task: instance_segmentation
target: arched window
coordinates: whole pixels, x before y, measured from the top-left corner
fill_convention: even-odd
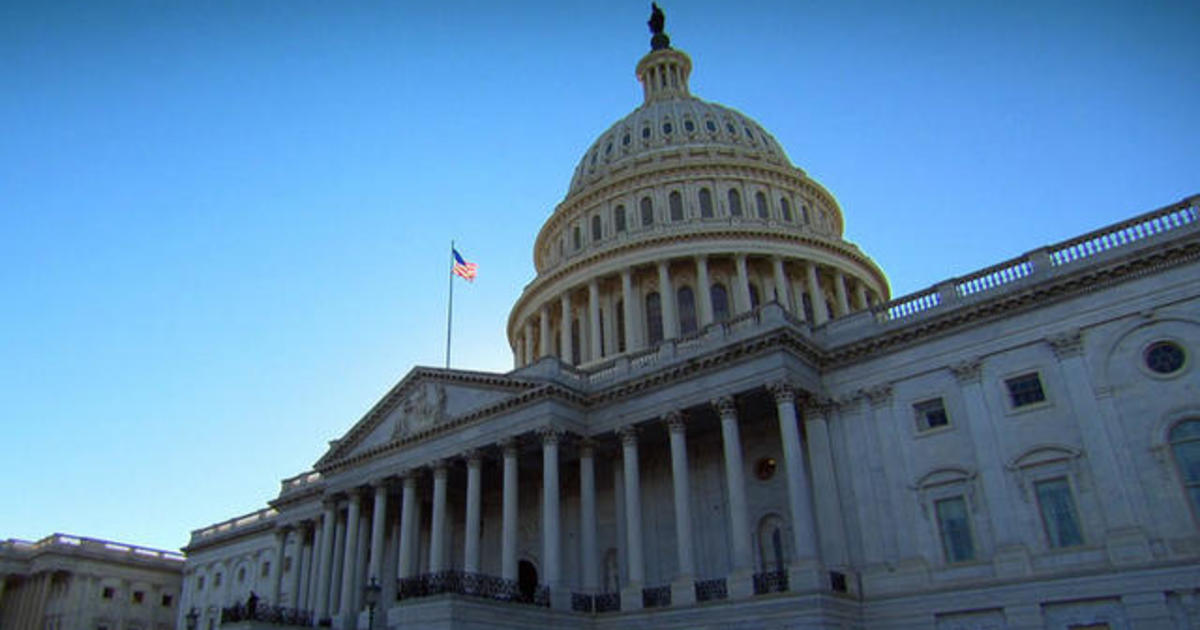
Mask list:
[[[620,579],[617,549],[613,548],[609,548],[604,555],[603,565],[604,573],[603,578],[604,590],[608,593],[615,593],[620,591]]]
[[[624,205],[618,205],[614,212],[614,230],[618,233],[626,231],[626,211]]]
[[[645,302],[645,306],[647,337],[648,345],[653,346],[661,342],[663,338],[663,329],[661,311],[661,300],[658,292],[651,292],[646,297]]]
[[[578,251],[581,247],[581,232],[580,227],[577,225],[573,227],[572,238],[573,249]]]
[[[785,570],[789,561],[789,551],[786,545],[787,541],[785,521],[778,514],[769,514],[760,520],[757,535],[759,568],[761,572],[780,572]]]
[[[810,325],[814,323],[814,315],[813,304],[810,296],[806,290],[802,295],[802,304],[806,320]]]
[[[808,224],[810,223],[810,219],[807,204],[802,204],[801,210],[802,212],[803,223]]]
[[[1170,430],[1169,439],[1174,457],[1191,504],[1195,514],[1200,518],[1200,419],[1191,419],[1181,422]]]
[[[669,208],[671,221],[682,221],[684,217],[681,194],[677,191],[672,191],[669,196]]]
[[[793,220],[792,216],[792,212],[790,203],[786,197],[780,197],[780,204],[782,217],[784,221],[790,222]]]
[[[699,192],[699,199],[700,213],[702,218],[712,218],[714,215],[713,204],[711,192],[708,188],[701,188]]]
[[[601,238],[602,232],[601,219],[599,215],[594,215],[592,219],[592,242],[599,241]]]
[[[743,215],[740,193],[735,189],[730,189],[728,192],[729,211],[731,216],[741,216]]]
[[[714,283],[711,287],[710,291],[711,295],[713,317],[715,321],[723,321],[729,319],[730,313],[729,303],[727,291],[724,285],[720,283]]]
[[[615,307],[616,313],[616,332],[617,352],[623,352],[626,350],[625,317],[623,300],[618,300]]]
[[[693,290],[687,286],[678,288],[677,295],[680,324],[680,332],[685,335],[696,332],[698,330],[695,299]]]
[[[755,197],[756,209],[758,217],[762,219],[767,219],[769,216],[769,211],[765,194],[761,192],[756,192]]]
[[[760,304],[760,297],[759,293],[758,288],[755,284],[751,283],[749,284],[750,306],[751,309],[757,308]]]
[[[641,222],[642,226],[648,226],[652,225],[654,221],[653,210],[653,203],[649,196],[642,198],[640,202]]]

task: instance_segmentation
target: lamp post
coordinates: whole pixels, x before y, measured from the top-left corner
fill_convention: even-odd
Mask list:
[[[375,630],[375,610],[380,600],[381,588],[376,578],[372,576],[369,584],[364,587],[364,599],[368,607],[369,612],[368,627],[369,630]]]
[[[185,616],[186,630],[196,630],[198,622],[199,613],[195,607],[192,607]]]

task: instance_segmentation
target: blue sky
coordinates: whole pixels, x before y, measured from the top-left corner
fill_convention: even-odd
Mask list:
[[[304,471],[410,367],[443,362],[448,241],[482,267],[477,283],[456,287],[455,367],[505,371],[511,362],[503,332],[508,309],[532,275],[531,240],[564,193],[576,162],[595,137],[641,102],[633,67],[648,48],[648,2],[552,3],[121,2],[6,3],[0,6],[0,362],[0,496],[0,537],[37,538],[57,530],[173,549],[186,543],[190,530],[265,506],[281,479]],[[1048,2],[665,2],[668,33],[694,59],[692,93],[744,111],[776,136],[795,163],[835,193],[846,216],[846,236],[881,264],[897,296],[1200,192],[1200,4],[1193,2]]]

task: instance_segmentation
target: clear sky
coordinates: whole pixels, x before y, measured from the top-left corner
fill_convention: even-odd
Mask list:
[[[482,268],[476,284],[456,286],[455,367],[505,371],[512,363],[503,332],[509,307],[532,276],[532,238],[564,194],[578,157],[599,133],[641,103],[633,66],[648,49],[648,2],[331,2],[230,0],[222,2],[13,2],[0,4],[0,292],[0,537],[37,538],[57,530],[173,549],[185,544],[191,530],[266,506],[282,478],[303,472],[412,366],[443,363],[449,240]],[[744,111],[776,136],[795,163],[835,193],[846,216],[846,236],[879,262],[898,296],[1200,192],[1200,2],[1184,1],[690,2],[663,0],[672,44],[692,55],[694,94]]]

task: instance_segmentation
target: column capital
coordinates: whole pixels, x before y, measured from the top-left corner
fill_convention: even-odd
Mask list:
[[[948,367],[960,384],[979,383],[981,379],[982,358],[975,358],[962,361]]]
[[[516,457],[518,453],[519,442],[516,438],[511,436],[502,439],[497,442],[497,444],[501,449],[505,457]]]
[[[631,424],[619,428],[616,432],[620,439],[623,445],[637,445],[637,436],[638,430],[636,426]]]
[[[1045,340],[1050,346],[1059,361],[1072,357],[1081,356],[1083,352],[1082,333],[1079,329],[1073,329],[1068,331],[1047,337]]]
[[[712,400],[710,404],[715,408],[722,419],[730,417],[736,418],[737,414],[736,402],[732,396],[721,396]]]
[[[594,439],[588,436],[584,436],[578,440],[578,444],[579,454],[581,458],[586,457],[594,457],[596,442]]]
[[[795,389],[793,385],[785,380],[777,380],[767,384],[767,389],[774,397],[776,404],[786,404],[794,402],[795,398]]]
[[[890,402],[893,394],[893,388],[891,383],[887,383],[878,385],[860,390],[861,394],[866,398],[873,407],[884,406]]]
[[[678,410],[672,410],[663,415],[662,420],[671,433],[684,433],[686,429],[686,417],[684,413]]]
[[[440,458],[432,461],[429,465],[432,470],[435,477],[445,478],[447,474],[447,459]]]
[[[468,466],[478,466],[481,464],[483,457],[481,451],[476,448],[469,448],[460,453],[459,457],[465,461]]]
[[[804,403],[805,416],[818,416],[823,419],[827,419],[831,412],[837,407],[837,403],[833,399],[822,396],[813,396],[806,399]]]
[[[543,445],[558,445],[566,435],[566,431],[560,428],[551,426],[543,426],[537,428],[535,431],[540,438]]]
[[[415,486],[417,469],[411,468],[406,468],[399,471],[398,475],[401,479],[404,486]]]

